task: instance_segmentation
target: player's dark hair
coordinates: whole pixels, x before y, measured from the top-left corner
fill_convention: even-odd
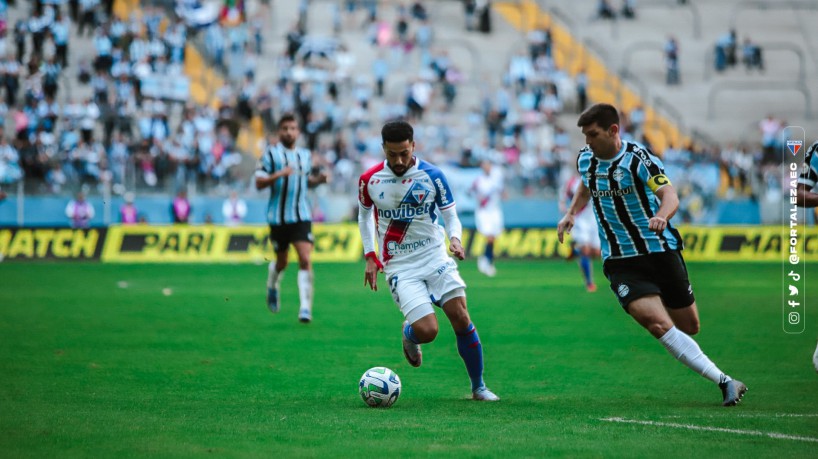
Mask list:
[[[585,127],[596,123],[601,129],[606,130],[613,124],[619,124],[619,115],[617,109],[613,106],[609,104],[599,103],[590,107],[580,115],[577,124],[578,127]]]
[[[388,122],[383,126],[381,133],[383,142],[398,143],[405,141],[413,142],[413,127],[406,121],[399,120]]]
[[[280,129],[284,124],[285,123],[290,122],[294,122],[298,125],[296,117],[293,113],[288,112],[283,114],[282,115],[278,122],[277,127]]]

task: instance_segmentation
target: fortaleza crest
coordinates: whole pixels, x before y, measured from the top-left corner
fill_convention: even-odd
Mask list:
[[[430,191],[421,184],[416,181],[412,186],[407,197],[411,196],[411,198],[414,202],[413,203],[419,205],[423,203],[428,195]]]
[[[799,152],[803,145],[803,141],[799,140],[787,140],[787,146],[790,151],[793,155],[793,156],[797,156],[798,152]]]

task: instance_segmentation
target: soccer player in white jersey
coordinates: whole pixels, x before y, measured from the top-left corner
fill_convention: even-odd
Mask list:
[[[574,226],[571,233],[572,239],[572,255],[579,255],[578,265],[581,269],[587,292],[595,292],[597,288],[593,280],[593,273],[592,260],[600,255],[600,241],[592,206],[585,205],[574,217]],[[566,182],[559,205],[561,212],[566,213],[581,182],[579,175],[574,175]]]
[[[404,120],[385,123],[381,133],[386,160],[363,173],[359,181],[359,213],[358,220],[366,261],[364,284],[377,291],[378,272],[384,273],[394,300],[406,319],[402,327],[403,352],[410,365],[418,368],[422,362],[421,344],[432,342],[438,334],[438,324],[433,305],[442,308],[455,331],[458,351],[465,364],[470,379],[473,400],[498,401],[498,397],[485,386],[483,379],[483,359],[481,342],[467,310],[465,284],[458,271],[457,264],[447,253],[443,228],[438,224],[437,210],[442,215],[449,238],[449,249],[460,261],[466,257],[461,242],[462,228],[455,209],[455,202],[445,176],[437,167],[414,156],[413,127]],[[376,238],[379,253],[374,252]]]
[[[267,294],[267,304],[270,311],[276,313],[280,311],[279,290],[283,272],[287,266],[290,243],[294,246],[299,259],[298,285],[300,297],[299,320],[304,323],[309,323],[312,319],[313,276],[311,261],[311,252],[313,248],[313,236],[311,230],[311,209],[307,189],[328,181],[328,176],[324,174],[314,174],[311,153],[308,149],[296,147],[296,143],[300,132],[295,115],[283,114],[278,124],[278,133],[279,143],[268,147],[263,154],[255,178],[256,189],[260,190],[269,187],[271,191],[267,213],[267,217],[270,228],[270,237],[277,259],[268,265]]]
[[[478,268],[480,272],[490,277],[494,277],[496,273],[494,262],[494,244],[496,239],[502,232],[504,228],[504,220],[501,205],[502,197],[504,190],[502,170],[494,168],[490,161],[485,160],[481,162],[482,174],[476,178],[472,185],[471,190],[477,201],[475,216],[476,229],[485,239],[485,246],[484,255],[478,258]]]
[[[623,310],[659,341],[677,360],[715,384],[721,389],[724,406],[735,406],[747,391],[746,385],[722,372],[701,349],[691,336],[699,332],[700,324],[697,306],[682,254],[682,238],[670,222],[679,205],[678,195],[664,172],[662,161],[641,144],[620,139],[618,110],[610,104],[597,104],[584,111],[577,121],[588,145],[579,152],[577,167],[582,180],[567,212],[558,224],[558,239],[563,242],[565,233],[572,231],[577,213],[587,205],[592,205],[599,228],[605,274]]]
[[[818,140],[810,146],[806,153],[805,162],[803,170],[799,177],[798,184],[797,205],[802,207],[813,208],[818,207],[818,195],[815,191],[818,180]],[[817,345],[813,357],[813,365],[818,372],[818,347]]]

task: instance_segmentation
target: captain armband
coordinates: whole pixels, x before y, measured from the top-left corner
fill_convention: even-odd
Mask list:
[[[663,174],[659,174],[651,177],[650,178],[647,183],[649,187],[654,193],[660,188],[666,185],[671,185],[670,180]]]

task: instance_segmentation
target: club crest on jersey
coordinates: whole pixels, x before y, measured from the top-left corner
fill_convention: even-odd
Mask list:
[[[793,155],[793,156],[797,156],[798,153],[803,145],[803,142],[799,140],[787,140],[787,146],[790,151]]]
[[[622,180],[624,177],[624,172],[619,168],[618,168],[613,172],[612,176],[614,180],[618,182]]]
[[[419,182],[415,181],[411,187],[405,198],[405,202],[418,205],[422,204],[431,191],[426,188]]]

